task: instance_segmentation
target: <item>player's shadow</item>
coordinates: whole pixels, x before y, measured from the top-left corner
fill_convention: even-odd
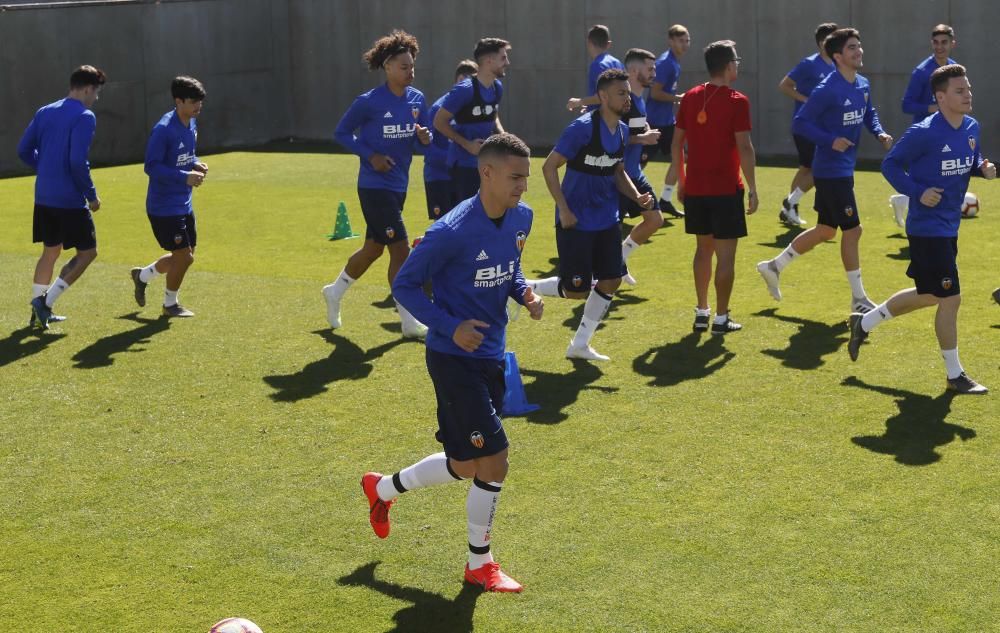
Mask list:
[[[797,325],[799,329],[789,337],[787,347],[782,350],[771,349],[761,350],[763,354],[782,360],[782,365],[793,369],[808,370],[816,369],[824,364],[823,356],[835,353],[847,340],[848,327],[844,321],[832,325],[816,321],[777,314],[774,307],[757,312],[754,316],[762,316]]]
[[[701,334],[692,332],[676,342],[652,348],[637,357],[633,362],[633,372],[651,378],[648,384],[652,386],[673,386],[688,380],[695,380],[706,377],[722,368],[735,357],[735,353],[729,351],[724,347],[724,336],[710,336],[700,346]]]
[[[531,272],[535,277],[531,277],[535,279],[542,279],[558,275],[559,269],[559,257],[553,257],[548,260],[549,268],[547,269],[536,269]]]
[[[139,325],[135,328],[103,337],[77,352],[71,359],[75,361],[74,368],[83,369],[91,369],[111,366],[114,362],[114,355],[131,352],[141,352],[146,350],[145,345],[149,343],[152,336],[169,329],[169,319],[165,317],[146,318],[140,317],[138,312],[134,312],[117,317],[119,320],[132,321]]]
[[[601,321],[598,327],[598,331],[609,321],[618,321],[624,319],[624,315],[616,312],[621,308],[636,305],[648,301],[648,298],[633,294],[630,292],[623,293],[617,291],[605,316]],[[577,302],[573,308],[571,314],[563,323],[564,326],[569,328],[574,329],[579,325],[585,307],[586,299],[573,300]]]
[[[366,587],[392,599],[409,603],[394,614],[393,619],[396,625],[386,633],[454,632],[464,633],[473,631],[473,618],[478,597],[482,594],[482,590],[474,585],[463,582],[461,591],[452,599],[414,587],[408,587],[376,578],[374,572],[380,562],[376,561],[362,566],[351,573],[337,580],[338,584],[348,587]]]
[[[328,356],[305,365],[300,371],[292,374],[264,376],[263,380],[276,391],[269,396],[276,402],[294,402],[319,395],[327,391],[330,384],[342,380],[357,380],[367,378],[373,370],[372,362],[405,340],[398,338],[366,351],[345,337],[335,334],[332,330],[324,329],[311,332],[324,338],[334,349]]]
[[[395,308],[395,301],[393,296],[391,292],[383,299],[372,302],[372,306],[377,308],[384,309]]]
[[[618,387],[596,386],[592,384],[601,378],[603,374],[597,366],[590,362],[581,360],[573,360],[573,370],[568,373],[547,372],[520,367],[522,377],[529,377],[534,380],[525,386],[525,392],[528,402],[539,404],[542,408],[525,416],[528,422],[542,424],[556,424],[565,420],[570,416],[562,410],[576,402],[582,390],[596,390],[605,393],[613,393],[618,391]]]
[[[902,232],[898,232],[888,236],[887,235],[888,239],[896,239],[907,240],[907,236]]]
[[[773,242],[768,242],[758,243],[762,246],[785,249],[793,241],[795,237],[805,230],[799,227],[786,227],[784,232],[776,235]]]
[[[886,256],[888,258],[901,261],[910,261],[910,249],[909,245],[900,247],[898,253],[887,253]]]
[[[66,334],[42,330],[32,327],[25,327],[14,331],[5,339],[0,340],[0,368],[18,360],[32,355],[44,350],[52,343],[66,336]]]
[[[876,453],[895,456],[895,461],[903,465],[918,466],[933,464],[941,459],[941,454],[934,449],[952,442],[957,437],[963,441],[976,438],[975,430],[946,422],[955,392],[947,391],[936,397],[929,396],[894,388],[869,384],[851,375],[842,381],[841,385],[863,388],[896,398],[899,413],[887,419],[885,433],[880,436],[859,436],[851,438],[853,443]]]

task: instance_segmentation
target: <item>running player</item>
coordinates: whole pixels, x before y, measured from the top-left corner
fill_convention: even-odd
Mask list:
[[[443,134],[434,134],[431,144],[426,148],[424,156],[424,180],[428,215],[428,219],[435,220],[454,206],[459,201],[452,199],[451,177],[448,169],[447,158],[451,141]],[[478,67],[473,60],[462,60],[457,66],[455,72],[455,84],[459,83],[476,75]],[[447,95],[443,95],[430,107],[428,119],[432,121]]]
[[[671,163],[664,180],[664,185],[658,204],[662,211],[676,217],[683,217],[684,213],[675,208],[672,201],[677,182],[677,169],[674,161],[684,159],[671,154],[672,141],[675,122],[674,105],[679,103],[684,94],[677,92],[681,68],[680,61],[690,47],[691,39],[689,32],[683,25],[675,24],[668,28],[668,49],[657,58],[655,66],[656,77],[650,88],[648,107],[649,124],[660,131],[658,146],[649,148],[646,153],[650,159],[655,155],[657,147]]]
[[[621,62],[607,51],[611,48],[610,32],[607,26],[598,24],[591,27],[587,35],[586,48],[591,61],[588,71],[588,84],[587,91],[588,97],[583,98],[571,97],[567,103],[567,109],[571,111],[578,109],[585,111],[596,109],[599,105],[599,100],[596,93],[596,86],[598,78],[603,71],[614,68],[625,69]]]

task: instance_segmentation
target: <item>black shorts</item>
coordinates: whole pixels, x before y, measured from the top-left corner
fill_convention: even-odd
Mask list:
[[[65,249],[74,248],[81,251],[96,248],[96,230],[91,213],[88,208],[74,209],[59,208],[36,204],[33,213],[33,243],[41,242],[44,246],[49,247],[60,245]]]
[[[659,211],[658,197],[655,193],[653,188],[643,174],[638,179],[633,179],[633,183],[641,195],[647,193],[653,194],[653,206],[649,209],[645,209],[636,202],[632,200],[623,194],[619,194],[620,211],[622,215],[626,215],[630,218],[640,217],[644,211]]]
[[[793,134],[793,138],[798,154],[798,164],[802,167],[811,168],[815,152],[815,144],[808,139],[802,136]]]
[[[498,414],[503,408],[503,400],[505,389],[505,368],[503,359],[482,359],[443,353],[426,348],[426,364],[435,389],[437,404],[438,430],[435,438],[443,444],[445,454],[450,458],[461,461],[490,456],[499,453],[508,447],[509,443]]]
[[[854,177],[845,178],[814,178],[815,186],[815,195],[814,208],[818,213],[817,223],[846,231],[861,225],[854,193]]]
[[[452,206],[456,205],[462,201],[475,196],[479,192],[480,180],[478,168],[472,167],[464,167],[456,165],[450,168],[452,191]]]
[[[406,193],[382,189],[358,188],[358,195],[366,225],[366,232],[365,239],[385,245],[407,240],[407,235],[402,216]]]
[[[905,274],[914,280],[919,294],[930,294],[942,298],[960,294],[960,284],[957,263],[957,237],[930,237],[908,236],[909,243],[910,263]]]
[[[685,233],[699,235],[710,235],[717,239],[735,239],[747,236],[747,229],[744,200],[744,190],[740,189],[736,194],[712,196],[698,196],[686,195],[684,199],[685,221]]]
[[[439,181],[424,181],[428,215],[429,220],[436,220],[453,208],[452,195],[452,186],[450,180],[443,180]]]
[[[657,153],[662,153],[667,163],[672,160],[671,148],[675,127],[673,124],[666,126],[652,128],[660,131],[660,136],[656,145],[643,146],[643,155],[642,164],[655,157]]]
[[[621,279],[624,263],[622,255],[620,224],[616,224],[605,229],[597,231],[586,231],[556,227],[556,238],[559,261],[559,275],[563,289],[573,292],[589,292],[592,279],[600,280]]]
[[[183,215],[163,216],[148,215],[149,221],[156,239],[161,248],[167,251],[181,250],[186,248],[195,249],[197,242],[197,234],[195,217],[192,213]]]

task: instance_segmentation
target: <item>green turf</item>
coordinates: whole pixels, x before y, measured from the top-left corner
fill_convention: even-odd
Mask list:
[[[153,281],[146,310],[133,306],[128,269],[149,263],[158,252],[143,213],[145,182],[140,165],[102,169],[93,174],[105,205],[97,215],[100,258],[57,305],[71,319],[42,336],[25,331],[29,283],[38,248],[30,243],[32,179],[0,180],[3,228],[0,232],[0,531],[0,627],[5,631],[204,631],[224,616],[248,616],[270,633],[313,631],[983,631],[995,628],[1000,606],[996,397],[947,399],[930,310],[895,319],[875,331],[855,365],[845,353],[848,288],[835,244],[822,245],[783,274],[784,302],[773,304],[752,266],[792,237],[775,219],[791,169],[759,170],[763,204],[739,250],[734,315],[746,329],[724,339],[692,336],[691,240],[677,223],[663,229],[629,262],[640,285],[622,292],[594,344],[614,359],[608,364],[571,363],[562,357],[582,307],[569,301],[548,300],[542,323],[519,319],[508,333],[537,413],[504,421],[512,443],[511,470],[500,504],[494,543],[499,561],[528,588],[523,595],[479,595],[459,583],[465,554],[464,485],[445,486],[405,495],[394,508],[391,539],[381,542],[371,534],[357,479],[369,468],[392,472],[436,450],[434,398],[419,342],[401,342],[397,317],[388,305],[384,263],[378,263],[344,299],[344,329],[328,331],[321,293],[359,241],[328,242],[338,200],[346,201],[356,230],[364,230],[355,194],[356,158],[335,155],[236,153],[209,157],[210,178],[195,195],[201,246],[181,295],[198,317],[168,322],[156,318],[163,278]],[[997,354],[1000,309],[989,299],[1000,265],[996,185],[975,181],[984,215],[962,224],[960,347],[964,364],[983,383],[1000,389]],[[888,187],[877,173],[857,177],[865,285],[876,300],[906,285],[904,245],[887,208]],[[553,270],[552,209],[536,159],[527,199],[538,215],[524,255],[528,276]],[[418,159],[405,215],[413,235],[426,225]],[[654,164],[649,179],[659,183],[665,165]]]

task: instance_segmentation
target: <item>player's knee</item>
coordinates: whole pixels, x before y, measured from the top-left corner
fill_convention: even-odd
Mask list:
[[[621,285],[621,278],[616,278],[612,279],[600,280],[596,285],[597,290],[607,295],[613,294]]]
[[[836,228],[821,224],[817,224],[814,228],[820,238],[824,241],[828,241],[834,239],[836,236]],[[847,234],[845,231],[845,237]]]
[[[587,292],[581,292],[565,290],[564,289],[563,294],[564,298],[573,299],[584,299],[588,297],[589,293]]]
[[[80,261],[82,263],[88,264],[94,261],[97,257],[97,248],[82,251],[78,251],[76,256]]]
[[[451,458],[450,465],[455,474],[464,479],[472,479],[476,474],[476,466],[473,460],[463,461],[457,461]]]
[[[643,224],[645,224],[653,231],[657,230],[663,226],[664,222],[662,214],[658,210],[654,213],[643,213]]]

